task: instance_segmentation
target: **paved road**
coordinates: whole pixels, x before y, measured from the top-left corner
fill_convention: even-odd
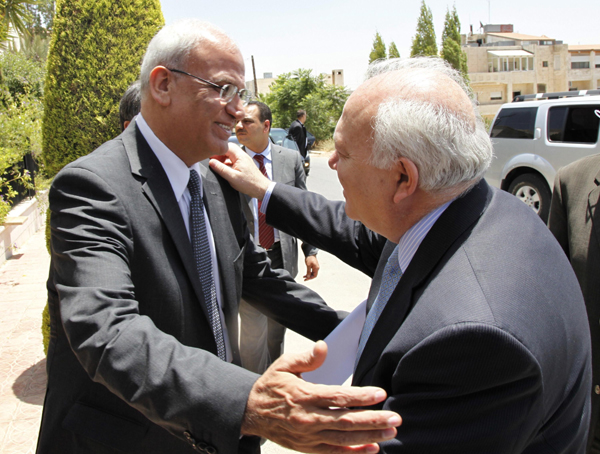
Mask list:
[[[370,278],[346,265],[330,254],[320,250],[318,257],[321,267],[319,275],[316,279],[306,282],[307,286],[319,293],[329,305],[337,309],[352,311],[367,295],[370,284]],[[343,200],[343,192],[336,173],[327,166],[327,156],[311,154],[311,169],[307,182],[309,190],[319,193],[333,200]],[[313,342],[298,335],[288,329],[285,340],[285,353],[303,352],[312,348]],[[262,454],[287,454],[293,452],[269,441],[262,446]],[[303,273],[302,267],[299,273]]]

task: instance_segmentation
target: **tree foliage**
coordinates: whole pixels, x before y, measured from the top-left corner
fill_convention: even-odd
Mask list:
[[[345,103],[349,95],[344,87],[327,84],[324,75],[313,76],[310,70],[302,69],[296,71],[280,75],[270,87],[271,91],[268,95],[260,95],[262,101],[266,103],[272,110],[274,127],[288,128],[295,119],[297,110],[302,109],[306,110],[307,116],[306,128],[315,136],[316,140],[323,140],[331,138],[338,120],[341,115]]]
[[[424,0],[422,0],[420,14],[418,21],[416,34],[413,40],[411,50],[411,57],[420,56],[437,56],[438,52],[432,14],[430,9],[426,5]]]
[[[0,14],[2,17],[2,22],[0,25],[8,35],[11,26],[19,35],[25,35],[30,33],[28,26],[31,20],[31,15],[27,6],[34,6],[37,0],[0,0]]]
[[[390,44],[388,51],[388,58],[400,58],[400,54],[395,43],[395,42],[392,41]]]
[[[373,42],[373,46],[369,56],[369,63],[381,59],[386,59],[386,47],[380,34],[377,31]]]
[[[148,43],[164,23],[159,0],[57,0],[49,55],[44,104],[43,137],[43,157],[48,175],[53,176],[66,164],[90,152],[119,133],[118,112],[119,101],[126,88],[139,76],[140,63]]]
[[[445,17],[444,28],[442,36],[442,48],[440,53],[441,57],[445,60],[457,70],[468,80],[468,76],[467,57],[461,46],[460,26],[461,27],[455,5],[451,13],[448,9]]]
[[[21,170],[21,164],[25,155],[31,153],[35,159],[41,153],[41,130],[43,83],[45,71],[41,63],[28,60],[24,54],[19,53],[6,52],[0,55],[0,226],[11,208],[11,201],[17,194],[16,185],[29,187],[31,183],[31,176]]]

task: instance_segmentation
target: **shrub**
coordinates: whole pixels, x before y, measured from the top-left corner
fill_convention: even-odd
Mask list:
[[[43,156],[46,170],[49,176],[54,176],[64,165],[92,151],[104,142],[119,134],[118,107],[120,98],[130,83],[138,77],[141,60],[148,43],[164,23],[159,0],[57,0],[48,60],[48,70],[45,90],[43,132]]]

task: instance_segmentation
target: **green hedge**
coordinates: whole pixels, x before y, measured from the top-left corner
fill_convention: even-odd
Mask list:
[[[118,111],[119,100],[129,84],[139,76],[140,64],[148,42],[165,23],[158,0],[57,0],[53,31],[48,58],[44,105],[43,138],[43,155],[46,171],[51,178],[66,164],[92,151],[104,142],[119,134]]]
[[[44,103],[43,134],[43,158],[47,175],[52,177],[68,163],[92,151],[103,143],[119,134],[119,101],[129,84],[138,78],[142,58],[150,40],[165,23],[158,0],[57,0],[53,31],[48,58]],[[44,351],[47,352],[50,336],[48,306],[46,305],[42,317],[42,330],[44,341]],[[50,221],[50,213],[48,209],[47,226]]]

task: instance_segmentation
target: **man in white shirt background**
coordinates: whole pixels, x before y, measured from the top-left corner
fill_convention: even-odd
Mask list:
[[[259,169],[263,168],[270,180],[306,190],[306,178],[300,155],[297,151],[285,148],[272,143],[269,135],[272,122],[272,113],[267,105],[258,101],[251,101],[244,107],[244,116],[236,125],[235,130],[238,140],[250,157],[252,157]],[[264,315],[242,299],[240,303],[240,353],[243,367],[260,374],[265,371],[271,363],[283,353],[285,331],[285,327]],[[247,219],[250,232],[254,237],[256,242],[266,249],[273,268],[283,268],[295,278],[298,273],[298,247],[296,238],[283,232],[274,229],[264,222],[264,216],[259,212],[257,199],[242,194],[242,205]],[[304,242],[301,247],[305,257],[306,273],[303,280],[314,279],[318,274],[320,267],[316,256],[318,249]]]

